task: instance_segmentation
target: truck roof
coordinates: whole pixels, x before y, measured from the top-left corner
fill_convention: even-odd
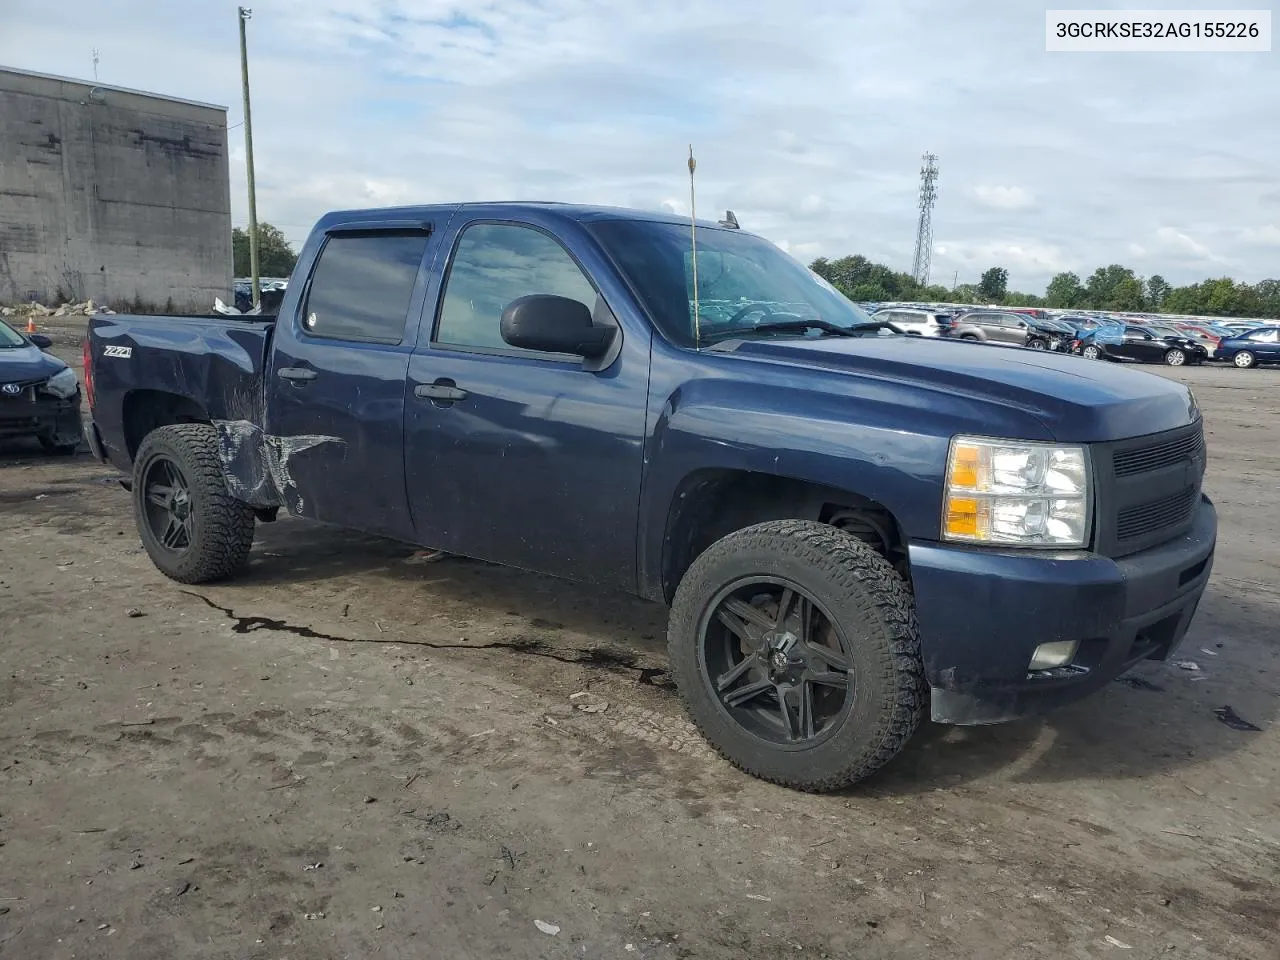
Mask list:
[[[662,211],[648,211],[629,208],[541,201],[495,201],[421,205],[343,210],[332,211],[321,217],[317,224],[318,229],[357,221],[418,220],[445,218],[460,210],[501,218],[536,212],[544,217],[549,216],[580,223],[623,220],[644,221],[688,225],[689,217]],[[727,229],[715,222],[698,219],[699,229]]]

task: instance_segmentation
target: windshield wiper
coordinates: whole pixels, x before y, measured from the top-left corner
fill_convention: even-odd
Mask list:
[[[717,332],[717,339],[758,332],[766,333],[777,332],[803,332],[812,329],[836,336],[857,336],[859,331],[887,328],[892,327],[888,322],[878,321],[857,324],[847,327],[820,319],[765,322],[751,326],[746,326]]]

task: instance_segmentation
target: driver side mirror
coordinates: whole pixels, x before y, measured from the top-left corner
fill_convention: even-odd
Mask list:
[[[544,352],[567,354],[593,359],[603,356],[611,345],[616,332],[613,328],[594,326],[589,308],[578,300],[553,295],[531,295],[514,300],[503,310],[499,329],[503,340],[514,347]]]
[[[28,340],[37,347],[42,350],[47,350],[53,346],[53,341],[49,336],[37,333],[28,335]]]

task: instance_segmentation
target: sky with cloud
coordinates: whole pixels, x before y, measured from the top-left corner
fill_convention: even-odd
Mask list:
[[[1223,274],[1250,281],[1280,276],[1280,54],[1046,54],[1044,6],[1017,0],[806,0],[795,4],[766,0],[468,0],[257,0],[249,26],[259,216],[299,241],[327,208],[478,199],[553,199],[688,211],[686,149],[696,146],[700,214],[732,208],[745,228],[764,234],[801,259],[857,253],[908,271],[912,260],[921,153],[939,155],[932,280],[973,282],[987,266],[1003,265],[1014,288],[1037,292],[1055,272],[1119,262],[1181,284]],[[236,5],[216,0],[0,0],[0,64],[89,79],[96,47],[101,82],[227,105],[233,126],[241,121]],[[243,130],[230,131],[234,217],[245,221]]]

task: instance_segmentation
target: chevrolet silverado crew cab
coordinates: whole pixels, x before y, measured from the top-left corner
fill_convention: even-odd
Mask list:
[[[1188,388],[1155,376],[1046,352],[896,334],[765,239],[712,224],[667,216],[553,204],[515,203],[420,207],[328,213],[308,237],[276,318],[97,316],[91,319],[84,370],[93,414],[85,432],[96,454],[128,473],[140,536],[158,569],[184,584],[229,577],[247,565],[256,523],[287,513],[475,558],[623,590],[669,605],[669,666],[689,712],[710,743],[735,765],[766,779],[811,791],[835,788],[871,774],[901,749],[923,717],[955,724],[995,723],[1046,709],[1097,689],[1138,661],[1167,659],[1186,633],[1211,571],[1217,514],[1201,490],[1205,459],[1201,415]]]

